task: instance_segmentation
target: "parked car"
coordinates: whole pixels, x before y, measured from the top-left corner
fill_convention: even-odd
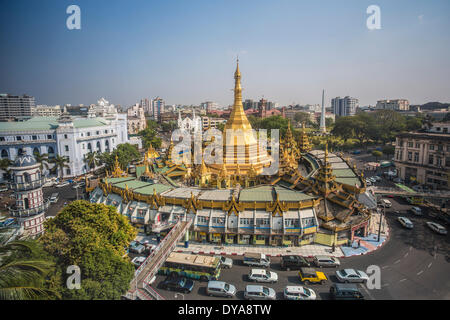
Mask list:
[[[288,255],[286,256],[282,256],[281,263],[281,269],[289,271],[292,270],[298,270],[302,267],[310,267],[311,263],[304,258],[304,257],[296,255]]]
[[[145,250],[145,247],[138,242],[136,241],[132,241],[129,247],[130,251],[135,253],[140,254]]]
[[[364,272],[359,270],[351,269],[342,269],[344,270],[340,270],[336,271],[336,275],[337,279],[341,282],[347,283],[352,282],[365,282],[369,279],[368,275]]]
[[[177,291],[185,293],[191,293],[194,287],[194,282],[191,280],[184,277],[167,277],[166,280],[161,283],[160,287],[167,290],[172,291]]]
[[[222,269],[223,268],[229,269],[232,268],[233,264],[233,260],[231,258],[227,258],[223,256],[217,256],[217,258],[219,258]]]
[[[379,176],[374,176],[371,178],[376,179],[374,180],[378,182],[382,181],[382,178]]]
[[[366,186],[372,186],[372,182],[370,180],[366,179],[365,182],[366,182]]]
[[[375,183],[377,181],[374,177],[370,177],[367,179],[373,183]]]
[[[424,190],[424,188],[420,185],[416,185],[412,187],[413,190],[417,192],[423,192]]]
[[[408,229],[413,229],[413,224],[408,218],[404,217],[398,217],[397,219],[402,226]]]
[[[51,196],[49,201],[53,204],[53,203],[57,203],[59,199],[59,197],[58,193],[53,193]]]
[[[217,296],[231,298],[235,296],[236,292],[236,288],[234,285],[221,281],[209,281],[207,286],[206,291],[209,296]]]
[[[420,216],[422,215],[422,211],[421,208],[414,206],[413,206],[410,211],[414,214]]]
[[[245,253],[243,263],[249,266],[268,267],[266,268],[270,267],[270,259],[265,254],[259,253]]]
[[[322,284],[326,281],[328,280],[325,274],[322,272],[317,271],[312,268],[301,268],[299,272],[299,275],[300,281],[306,284],[313,283],[318,283]]]
[[[447,232],[446,228],[441,225],[437,223],[428,221],[426,224],[429,228],[437,233],[442,235],[446,235],[447,233]]]
[[[355,284],[350,284],[334,283],[330,288],[330,293],[331,299],[340,300],[362,300],[365,298],[364,297],[358,288]]]
[[[271,288],[259,285],[247,285],[244,294],[244,298],[248,300],[275,300],[276,296],[276,295],[275,291]]]
[[[139,267],[146,259],[146,257],[142,256],[138,256],[134,258],[133,258],[131,262],[131,263],[136,266],[134,267]]]
[[[395,178],[392,180],[396,183],[402,184],[404,181],[400,178]]]
[[[341,264],[340,263],[339,259],[335,257],[322,255],[319,255],[314,257],[314,264],[318,267],[322,268],[323,267],[337,267]]]
[[[265,282],[274,283],[278,281],[278,277],[277,273],[268,270],[262,269],[252,269],[248,275],[248,277],[250,281],[261,282]]]
[[[0,188],[0,192],[7,192],[9,190],[7,186],[1,186]]]
[[[301,286],[286,286],[283,292],[284,298],[290,300],[315,300],[316,296],[315,292],[311,289]]]

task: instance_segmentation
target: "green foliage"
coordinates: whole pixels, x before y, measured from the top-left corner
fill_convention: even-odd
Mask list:
[[[296,112],[294,116],[294,120],[298,123],[303,124],[301,123],[309,124],[311,122],[310,119],[310,114],[306,112]]]
[[[111,152],[97,153],[92,154],[90,153],[86,155],[86,162],[92,161],[96,165],[104,164],[107,170],[111,170],[114,166],[115,160],[117,154],[118,161],[122,168],[128,167],[132,162],[140,159],[141,155],[136,146],[128,143],[118,145],[116,149]]]
[[[373,156],[377,159],[381,157],[382,157],[383,153],[381,151],[375,150],[373,151],[372,152],[372,156]]]
[[[288,124],[290,120],[282,117],[283,116],[273,116],[261,119],[251,116],[249,120],[254,130],[255,129],[267,129],[267,136],[270,137],[270,130],[273,129],[279,129],[280,131],[280,137],[284,136],[287,130],[288,126]]]
[[[175,121],[170,121],[168,122],[163,122],[161,123],[161,127],[164,132],[171,132],[177,128],[177,122]]]
[[[395,146],[389,145],[385,145],[387,146],[384,146],[382,150],[383,154],[390,155],[394,155],[395,151]]]
[[[162,142],[161,138],[157,136],[157,132],[156,130],[158,126],[157,122],[153,121],[154,120],[151,120],[147,121],[147,128],[139,132],[138,135],[141,136],[143,143],[143,147],[147,149],[151,145],[155,148],[160,148],[162,143]]]
[[[0,247],[0,300],[24,300],[47,299],[55,299],[60,297],[52,281],[57,277],[54,259],[43,250],[42,245],[35,241],[15,241]]]
[[[69,168],[68,162],[69,164],[69,160],[67,157],[63,156],[56,155],[55,158],[51,159],[51,161],[50,162],[54,164],[54,168],[53,169],[58,171],[60,177],[62,177],[64,168]]]
[[[71,203],[58,213],[55,218],[45,222],[46,233],[39,239],[46,251],[56,257],[62,274],[70,264],[80,266],[81,274],[81,289],[75,290],[70,290],[65,287],[64,278],[60,283],[59,289],[64,299],[119,299],[126,291],[134,274],[134,267],[127,258],[122,258],[125,254],[125,249],[136,236],[136,230],[131,226],[126,218],[117,212],[114,207],[101,204],[94,204],[82,200]]]

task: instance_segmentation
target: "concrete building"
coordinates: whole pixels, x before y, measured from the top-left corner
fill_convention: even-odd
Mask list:
[[[404,99],[396,99],[394,100],[381,100],[377,101],[377,103],[375,109],[380,110],[385,110],[404,111],[409,111],[410,109],[410,105],[408,100]]]
[[[20,96],[16,96],[8,94],[0,94],[0,121],[4,121],[25,120],[31,118],[31,108],[35,106],[35,98],[31,96],[26,95]]]
[[[136,134],[141,131],[145,129],[147,127],[147,123],[144,109],[140,104],[136,103],[135,105],[127,109],[127,122],[128,134]]]
[[[150,99],[145,98],[143,99],[141,99],[140,104],[141,107],[143,108],[146,115],[152,115],[153,113],[152,105],[151,104],[149,100]]]
[[[217,128],[218,124],[225,124],[227,120],[228,119],[218,118],[211,118],[206,116],[202,116],[204,117],[201,117],[202,121],[202,126],[203,130],[207,130],[209,128]]]
[[[202,131],[202,121],[201,117],[195,115],[195,109],[193,109],[192,118],[188,117],[182,119],[181,115],[181,111],[178,112],[177,128],[181,130],[186,131],[192,134],[195,133],[201,133]]]
[[[112,117],[102,118],[98,117],[90,118],[73,118],[66,110],[59,118],[53,117],[35,117],[23,122],[0,122],[0,156],[15,161],[17,157],[23,154],[32,155],[36,152],[47,155],[51,159],[57,155],[67,157],[69,161],[68,166],[61,175],[64,177],[71,177],[84,174],[88,169],[83,157],[88,153],[96,151],[100,152],[111,151],[115,149],[117,145],[128,142],[127,125],[127,119],[126,114],[116,114]],[[0,173],[0,181],[3,180],[4,173]]]
[[[39,106],[31,107],[31,111],[32,117],[58,117],[62,114],[62,110],[61,106],[57,105],[56,106],[38,105]]]
[[[165,103],[163,99],[159,97],[154,98],[156,99],[152,99],[151,104],[153,112],[153,117],[155,121],[160,121],[160,118],[161,114],[165,112]]]
[[[355,115],[357,107],[358,107],[359,101],[358,99],[347,96],[343,98],[337,97],[331,100],[332,112],[337,116],[351,116]]]
[[[213,110],[215,110],[219,107],[217,103],[211,101],[208,101],[201,103],[201,109],[205,110],[208,113]]]
[[[401,134],[397,137],[396,141],[395,156],[394,160],[397,168],[399,177],[408,182],[416,182],[430,186],[434,188],[449,189],[450,155],[450,136],[448,123],[444,125],[436,124],[430,130],[419,132],[413,132]]]

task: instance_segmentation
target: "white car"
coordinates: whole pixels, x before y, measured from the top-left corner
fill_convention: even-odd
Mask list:
[[[413,224],[408,218],[404,217],[398,217],[397,219],[403,227],[407,228],[408,229],[413,229]]]
[[[248,276],[250,281],[261,282],[265,282],[274,283],[278,281],[278,277],[277,273],[269,271],[270,270],[260,269],[252,269],[249,274]]]
[[[447,233],[447,232],[446,228],[439,224],[434,222],[429,222],[431,221],[427,222],[426,221],[426,225],[431,229],[437,233],[441,234],[442,235],[446,235]]]
[[[372,182],[370,180],[366,179],[365,181],[367,186],[372,186]]]
[[[146,259],[147,258],[143,256],[139,256],[134,258],[133,258],[131,262],[131,263],[137,267],[139,267]]]
[[[222,256],[215,256],[220,259],[220,264],[222,268],[231,269],[233,265],[233,260],[231,258],[227,258]]]
[[[311,289],[301,286],[286,286],[283,292],[284,296],[285,299],[292,300],[315,300],[316,296],[315,292]]]
[[[57,189],[58,188],[64,187],[71,184],[67,181],[63,181],[65,182],[62,182],[56,185]]]
[[[382,181],[382,178],[379,176],[374,176],[371,178],[376,179],[374,180],[378,182]]]
[[[344,270],[340,270],[336,271],[336,275],[338,280],[341,282],[349,283],[352,282],[364,282],[368,280],[369,279],[368,275],[364,272],[359,270],[351,269],[342,269]]]
[[[416,215],[420,216],[422,215],[422,211],[421,208],[414,206],[411,208],[411,212]]]

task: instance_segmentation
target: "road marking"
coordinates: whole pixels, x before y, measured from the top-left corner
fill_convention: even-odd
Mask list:
[[[400,262],[400,259],[396,261],[393,263],[396,264]]]
[[[430,262],[430,265],[429,263],[428,268],[430,268],[432,264],[432,262]]]
[[[385,269],[389,267],[390,266],[383,266],[382,269]]]
[[[423,273],[423,270],[421,270],[421,271],[416,274],[419,275]]]
[[[407,257],[409,253],[407,253],[409,252],[405,253],[404,257]]]
[[[410,246],[409,249],[410,252],[412,250],[412,246]]]
[[[361,285],[361,286],[370,298],[371,300],[375,300],[373,296],[371,295],[369,291],[366,287],[365,285]]]
[[[403,279],[401,279],[400,282],[406,281],[408,279],[405,278]]]

